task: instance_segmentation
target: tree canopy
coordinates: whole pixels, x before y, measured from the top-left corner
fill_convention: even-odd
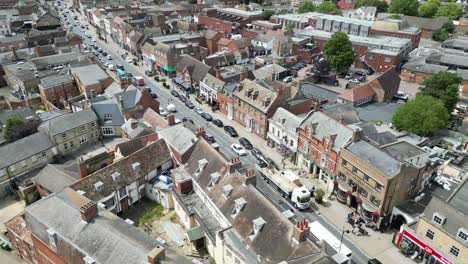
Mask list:
[[[20,139],[35,133],[37,132],[37,127],[39,126],[39,122],[37,121],[24,122],[24,121],[20,119],[15,117],[11,117],[6,120],[5,124],[4,133],[3,135],[5,140],[9,143],[13,142]]]
[[[463,9],[455,3],[451,2],[448,2],[438,8],[438,10],[436,14],[436,16],[444,16],[450,18],[448,19],[456,20],[460,18],[463,14]]]
[[[458,92],[459,86],[463,79],[456,74],[448,72],[438,72],[438,73],[427,79],[423,81],[419,94],[424,95],[431,96],[437,99],[439,99],[443,102],[448,113],[452,112],[458,100]]]
[[[372,6],[376,7],[378,13],[385,12],[387,11],[388,7],[389,7],[387,2],[383,0],[360,0],[356,3],[356,7],[367,6]]]
[[[393,0],[388,10],[391,13],[402,14],[410,16],[417,16],[418,14],[419,3],[418,0]]]
[[[419,6],[418,13],[418,15],[422,17],[431,18],[435,16],[439,8],[440,3],[436,0],[431,0]]]
[[[436,30],[432,33],[432,39],[435,41],[442,42],[448,39],[449,37],[448,31],[443,28],[441,28]]]
[[[342,14],[342,12],[336,5],[336,4],[330,1],[324,1],[317,7],[316,11],[322,13],[334,13],[340,15]]]
[[[392,118],[392,124],[398,129],[414,133],[421,136],[426,136],[432,134],[433,132],[446,126],[449,115],[442,101],[432,97],[419,95],[414,99],[409,101],[398,108]]]
[[[290,24],[289,22],[289,24],[285,26],[284,30],[287,31],[293,30],[295,28],[295,24],[291,22]]]
[[[262,14],[263,19],[265,20],[269,20],[271,16],[275,13],[273,10],[264,10]]]
[[[455,26],[452,21],[448,21],[441,27],[444,29],[449,33],[453,33],[455,29]]]
[[[300,14],[314,11],[316,10],[316,6],[310,1],[308,0],[306,0],[300,4],[298,8],[298,13]]]
[[[335,32],[327,42],[324,49],[326,55],[329,61],[331,66],[335,68],[336,72],[343,72],[347,71],[354,61],[355,54],[353,50],[352,44],[347,34],[343,32]]]

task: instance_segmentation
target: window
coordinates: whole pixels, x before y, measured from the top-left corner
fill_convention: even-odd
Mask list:
[[[103,135],[114,135],[113,128],[111,127],[102,127],[101,130]]]
[[[434,236],[434,232],[432,230],[428,229],[426,233],[426,237],[427,237],[432,240],[433,240]]]
[[[347,166],[347,161],[343,159],[342,162],[342,166],[345,166],[343,167]]]
[[[81,136],[80,140],[80,144],[84,144],[88,141],[87,140],[86,136],[82,135],[84,136]]]
[[[468,235],[466,231],[467,230],[461,229],[458,232],[457,237],[465,241],[467,241],[468,237]]]
[[[61,135],[62,139],[64,139],[68,136],[67,135],[66,133],[62,133]]]
[[[112,119],[112,114],[108,113],[107,113],[105,114],[104,115],[104,121],[106,122],[107,121],[111,121]]]
[[[41,153],[41,157],[44,158],[48,155],[47,154],[45,151]]]
[[[374,205],[379,206],[380,204],[380,200],[373,196],[371,196],[371,201]]]
[[[14,164],[9,167],[9,168],[11,172],[14,172],[16,169],[16,164]]]
[[[25,160],[23,160],[22,162],[21,160],[21,165],[22,167],[26,167],[27,164]]]
[[[67,150],[68,150],[68,143],[65,142],[64,145],[64,149]]]
[[[363,176],[364,181],[369,182],[369,176],[365,174],[364,173],[364,178]]]
[[[459,255],[459,251],[460,251],[457,247],[453,246],[450,248],[450,254],[451,254],[456,257]]]
[[[338,178],[342,181],[346,181],[346,176],[342,173],[341,172],[338,174]]]
[[[391,62],[391,59],[389,57],[385,57],[384,60],[384,62],[389,63]]]
[[[74,141],[70,141],[70,148],[74,148]]]
[[[380,183],[376,183],[375,188],[378,192],[379,191],[382,189],[382,185]]]
[[[369,55],[368,58],[370,60],[374,60],[374,55]]]
[[[357,174],[358,170],[355,166],[354,168],[353,166],[352,171],[354,174]]]
[[[359,194],[363,197],[367,198],[368,193],[364,188],[360,187],[359,190]]]
[[[86,129],[86,126],[84,125],[82,127],[81,125],[81,130],[83,133]]]
[[[36,156],[32,156],[31,159],[32,163],[38,162],[36,161],[38,160]]]

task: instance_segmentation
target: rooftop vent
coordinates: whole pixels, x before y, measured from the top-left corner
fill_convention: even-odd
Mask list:
[[[232,192],[233,191],[233,187],[229,184],[224,186],[223,187],[223,196],[226,198],[228,198]]]
[[[94,186],[96,190],[96,191],[100,192],[104,191],[103,190],[104,185],[103,182],[99,181],[95,183],[94,182]]]
[[[198,161],[199,168],[197,168],[201,171],[205,168],[208,163],[209,162],[205,159],[202,159]]]
[[[213,173],[210,175],[212,184],[216,184],[219,180],[221,176],[218,172],[214,172],[216,173]]]
[[[253,228],[251,233],[249,237],[251,240],[255,239],[255,237],[259,234],[266,223],[266,221],[261,217],[259,217],[253,220]]]
[[[114,182],[120,181],[121,179],[121,174],[118,172],[116,172],[112,174],[112,178]]]
[[[96,262],[94,259],[89,256],[85,256],[87,257],[83,258],[85,264],[95,264]]]

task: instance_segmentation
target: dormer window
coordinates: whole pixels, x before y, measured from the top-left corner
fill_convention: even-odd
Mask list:
[[[119,172],[116,172],[112,174],[112,177],[114,182],[118,182],[120,180],[121,176]]]
[[[104,114],[104,120],[105,122],[110,121],[112,121],[112,114],[108,113]]]
[[[243,197],[242,197],[235,200],[235,207],[232,213],[231,217],[234,218],[242,211],[246,204],[247,203]]]
[[[103,191],[103,185],[104,185],[101,181],[97,181],[99,182],[94,183],[94,188],[95,186],[96,191],[101,192]]]
[[[216,173],[212,173],[211,176],[210,174],[211,180],[212,185],[216,184],[219,180],[221,176],[218,172],[214,172]]]
[[[255,239],[255,237],[259,234],[266,223],[264,219],[261,217],[260,217],[253,220],[253,229],[249,237],[251,240]]]
[[[434,213],[432,220],[432,222],[433,222],[439,225],[443,225],[445,222],[446,218],[440,214],[438,213]]]
[[[223,187],[223,196],[227,199],[229,197],[233,190],[233,187],[229,184],[224,186]]]
[[[468,231],[463,228],[458,229],[457,238],[463,241],[463,242],[467,242],[468,240]]]

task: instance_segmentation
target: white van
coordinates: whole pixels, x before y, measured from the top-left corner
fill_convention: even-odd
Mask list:
[[[176,108],[174,104],[168,104],[166,108],[168,112],[176,112]]]
[[[113,71],[117,70],[115,68],[115,65],[111,64],[110,64],[107,66],[109,70]]]

